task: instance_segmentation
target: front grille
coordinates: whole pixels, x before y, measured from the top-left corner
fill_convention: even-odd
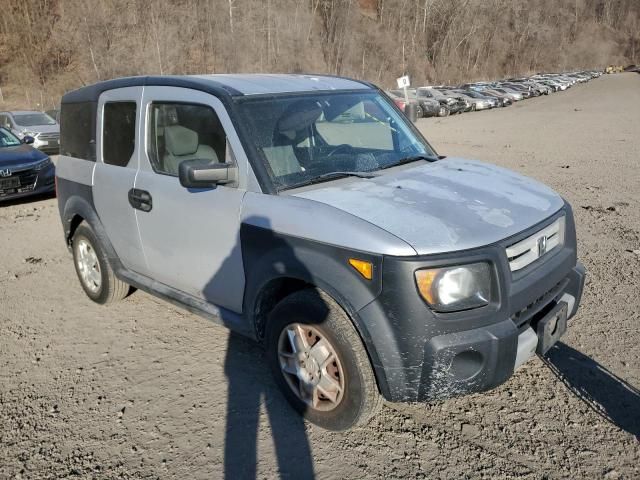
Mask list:
[[[532,263],[550,252],[557,247],[564,245],[565,221],[565,217],[562,216],[545,228],[527,238],[516,243],[506,248],[506,254],[508,258],[510,269],[513,272],[523,269]]]
[[[16,187],[15,183],[12,187],[3,189],[0,191],[4,194],[9,193],[16,191],[20,192],[32,190],[35,186],[35,183],[37,179],[37,172],[33,169],[21,170],[23,171],[14,172],[10,178],[18,178],[19,183]]]
[[[41,133],[38,135],[38,139],[44,141],[59,140],[60,134],[55,132],[50,132],[52,133]]]
[[[20,180],[20,186],[23,187],[30,186],[34,184],[36,180],[37,176],[37,172],[31,169],[16,173]]]

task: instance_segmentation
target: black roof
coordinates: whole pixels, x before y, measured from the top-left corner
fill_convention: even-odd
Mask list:
[[[282,74],[220,74],[216,75],[148,76],[125,77],[101,82],[69,92],[62,97],[62,103],[97,102],[100,95],[106,91],[119,88],[139,86],[171,86],[195,89],[221,97],[249,95],[290,93],[316,91],[371,89],[376,87],[366,82],[341,77],[324,75]]]

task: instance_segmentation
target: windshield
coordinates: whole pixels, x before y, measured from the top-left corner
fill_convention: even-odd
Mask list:
[[[444,98],[445,96],[440,92],[429,89],[426,89],[422,90],[418,90],[418,97],[435,98]]]
[[[9,147],[21,145],[21,141],[15,136],[4,128],[0,128],[0,148],[5,147]]]
[[[359,172],[372,172],[424,157],[435,160],[436,154],[402,114],[397,111],[386,97],[377,92],[352,93],[348,92],[340,92],[256,98],[245,97],[237,100],[243,120],[249,127],[248,137],[257,151],[260,160],[264,162],[278,191]]]
[[[50,125],[54,125],[56,124],[55,120],[46,114],[37,112],[39,113],[19,114],[12,115],[16,123],[21,126],[27,126]]]

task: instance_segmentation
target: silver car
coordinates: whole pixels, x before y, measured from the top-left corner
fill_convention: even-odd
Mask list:
[[[485,98],[474,98],[466,91],[456,90],[438,89],[443,93],[447,95],[455,96],[463,98],[469,105],[468,111],[475,111],[489,109],[493,107],[492,103],[489,99]]]
[[[0,113],[0,126],[5,128],[22,140],[26,136],[34,138],[33,146],[38,149],[47,153],[58,153],[59,149],[60,131],[59,124],[51,117],[44,112],[36,111],[5,111]]]
[[[61,101],[62,146],[56,171],[58,200],[64,234],[81,286],[90,299],[103,305],[125,298],[134,286],[263,343],[275,381],[296,411],[323,428],[342,430],[363,423],[377,412],[382,397],[392,402],[428,401],[492,389],[508,380],[516,369],[537,354],[544,354],[564,333],[580,302],[586,274],[576,254],[576,232],[571,207],[559,194],[539,182],[488,163],[440,156],[386,94],[369,83],[322,75],[201,75],[197,76],[137,77],[108,81],[67,93]],[[205,340],[193,348],[207,348]]]

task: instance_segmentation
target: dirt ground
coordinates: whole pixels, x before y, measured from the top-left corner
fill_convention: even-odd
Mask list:
[[[367,426],[345,433],[329,433],[298,421],[274,386],[257,347],[217,326],[140,292],[110,309],[92,304],[82,292],[63,242],[55,199],[42,199],[0,207],[0,478],[147,478],[208,479],[223,478],[226,465],[227,478],[306,478],[313,471],[318,478],[569,479],[640,479],[640,329],[640,74],[622,74],[603,77],[561,93],[523,102],[505,109],[418,122],[439,153],[481,159],[509,167],[550,184],[572,203],[576,216],[580,256],[589,274],[584,301],[566,336],[545,361],[535,358],[519,370],[510,381],[493,391],[432,405],[389,405]]]

